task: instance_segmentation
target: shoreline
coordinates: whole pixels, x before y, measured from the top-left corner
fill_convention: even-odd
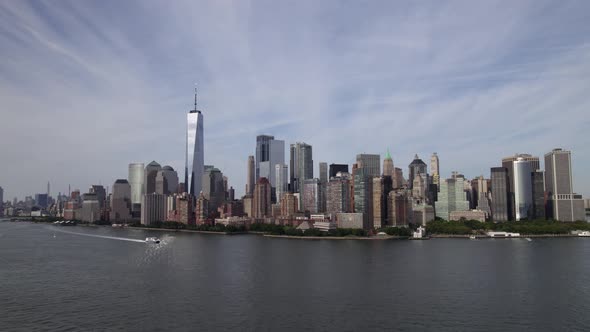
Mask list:
[[[168,232],[174,232],[193,233],[219,235],[256,235],[269,238],[279,238],[303,240],[360,240],[365,241],[402,240],[416,240],[439,239],[468,239],[473,235],[457,234],[432,234],[422,238],[417,238],[385,235],[377,236],[321,236],[302,236],[280,235],[270,234],[258,231],[232,232],[225,232],[205,231],[186,229],[150,228],[130,226],[119,228],[114,228],[109,225],[79,224],[75,226],[90,227],[107,227],[113,229],[127,229],[153,231]],[[504,237],[491,237],[487,235],[477,234],[475,239],[510,239],[543,238],[586,238],[575,234],[521,234],[520,236]],[[58,227],[50,222],[27,220],[5,220],[2,222],[25,222],[33,224],[42,224],[51,225]],[[65,227],[73,227],[71,226],[62,226]]]
[[[276,238],[296,239],[301,240],[361,240],[379,241],[386,240],[404,240],[409,239],[408,237],[390,236],[377,236],[371,237],[349,236],[344,237],[332,236],[300,236],[280,235],[266,234],[262,234],[263,237]]]

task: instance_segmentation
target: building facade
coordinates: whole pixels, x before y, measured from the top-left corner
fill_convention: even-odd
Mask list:
[[[263,177],[263,178],[258,179],[255,189],[252,206],[252,217],[257,219],[261,219],[271,215],[271,186],[269,180]]]
[[[162,222],[166,220],[167,216],[166,195],[162,195],[153,193],[151,194],[145,194],[143,197],[141,207],[141,224],[148,226],[153,224],[157,222]]]
[[[290,178],[291,192],[301,192],[304,180],[313,178],[313,169],[312,146],[305,143],[298,143],[300,142],[290,145]]]
[[[508,170],[504,167],[493,167],[491,170],[491,211],[493,220],[497,222],[502,222],[511,220],[512,209],[510,204],[509,195],[509,187]]]
[[[451,211],[469,211],[469,202],[465,190],[465,179],[462,177],[454,177],[440,182],[440,190],[438,195],[438,199],[435,203],[436,216],[445,220],[449,220]]]
[[[129,183],[126,179],[117,179],[113,185],[111,197],[110,222],[124,222],[132,220],[131,210],[132,206],[131,199],[131,187]]]
[[[533,190],[532,181],[531,163],[523,158],[519,158],[513,162],[514,189],[515,205],[515,220],[518,221],[525,219],[529,219],[532,217],[533,203],[532,188]]]
[[[548,209],[547,217],[560,221],[570,222],[571,221],[585,220],[584,202],[581,195],[574,193],[573,188],[573,182],[571,162],[571,152],[563,149],[554,149],[545,155],[545,186],[548,202],[547,201]]]
[[[413,186],[414,177],[419,174],[427,174],[427,165],[419,158],[417,154],[416,154],[413,161],[409,164],[408,169],[409,170],[408,187],[412,190]]]
[[[380,155],[376,154],[357,154],[356,161],[358,168],[362,168],[365,169],[366,175],[372,177],[376,177],[381,175]]]
[[[185,177],[184,181],[185,185],[185,189],[191,196],[196,197],[202,190],[202,176],[204,172],[204,122],[203,115],[200,110],[197,109],[197,95],[195,90],[195,100],[194,109],[187,114],[186,154],[185,167]]]

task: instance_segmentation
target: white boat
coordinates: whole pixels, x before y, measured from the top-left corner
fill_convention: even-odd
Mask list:
[[[583,237],[590,237],[590,231],[583,231],[579,233],[578,232],[578,236]]]
[[[161,240],[156,237],[147,237],[145,240],[146,243],[154,243],[159,244]]]
[[[471,235],[470,237],[469,235],[469,239],[474,240],[476,239],[476,236],[475,235]]]
[[[530,242],[531,240],[532,242],[532,239],[527,237],[526,240]]]

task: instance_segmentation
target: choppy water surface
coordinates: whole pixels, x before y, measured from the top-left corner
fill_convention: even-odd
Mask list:
[[[273,239],[250,235],[228,236],[89,227],[60,227],[37,224],[0,222],[0,331],[24,330],[133,330],[150,331],[173,330],[335,330],[339,331],[398,330],[465,331],[590,330],[590,239],[479,240],[441,239],[426,241],[345,241]],[[148,235],[162,238],[161,245],[143,243]]]

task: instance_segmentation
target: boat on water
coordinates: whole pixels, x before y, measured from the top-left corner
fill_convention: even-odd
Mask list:
[[[583,237],[590,237],[590,231],[583,231],[579,233],[578,232],[578,236]]]
[[[146,243],[152,243],[159,244],[161,240],[156,237],[147,237],[145,240]]]
[[[527,237],[526,239],[525,237],[526,240],[530,242],[531,240],[532,242],[532,239]]]
[[[476,238],[476,236],[474,235],[470,235],[469,238],[471,240],[475,240]]]

